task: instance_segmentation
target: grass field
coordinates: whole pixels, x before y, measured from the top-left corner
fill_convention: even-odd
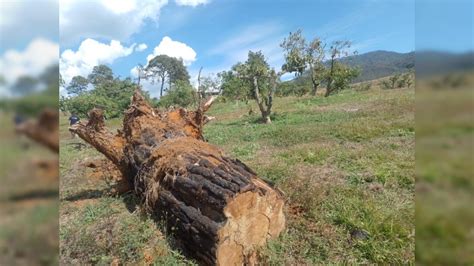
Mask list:
[[[46,175],[35,166],[34,162],[41,159],[54,160],[57,156],[46,149],[24,138],[19,138],[14,132],[12,114],[8,113],[0,113],[0,148],[0,235],[0,265],[58,265],[58,259],[58,185],[57,170],[55,176]]]
[[[206,126],[205,136],[208,141],[219,146],[229,154],[245,162],[262,177],[273,183],[285,193],[286,201],[287,229],[281,236],[260,250],[260,259],[266,265],[294,265],[340,263],[413,264],[415,259],[415,129],[415,104],[414,89],[381,90],[376,88],[359,92],[348,90],[330,97],[288,97],[275,99],[272,125],[258,124],[258,114],[248,115],[249,106],[240,102],[216,103],[208,113],[218,118]],[[107,178],[94,176],[92,170],[80,164],[89,158],[103,158],[94,149],[79,145],[80,139],[71,139],[67,129],[67,117],[61,117],[60,196],[60,261],[69,264],[101,263],[185,264],[193,263],[172,248],[168,235],[161,225],[141,212],[134,195],[111,196],[106,192],[110,185]],[[111,129],[120,127],[120,119],[105,122]]]
[[[474,80],[474,72],[452,74],[427,80],[417,81],[416,103],[417,109],[416,123],[417,127],[416,166],[417,181],[416,188],[416,262],[420,265],[474,265],[474,214],[472,210],[474,183],[473,177],[474,169],[474,92],[473,88]],[[457,78],[464,81],[460,86],[453,87],[443,81],[446,77]]]

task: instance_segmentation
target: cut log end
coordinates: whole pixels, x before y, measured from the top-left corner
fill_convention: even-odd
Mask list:
[[[268,194],[264,195],[250,191],[239,195],[234,199],[230,201],[224,211],[227,218],[226,224],[218,231],[219,239],[219,243],[217,244],[216,259],[218,265],[240,265],[247,263],[257,249],[265,244],[267,240],[278,236],[285,226],[285,218],[283,214],[283,200],[273,191],[269,190]]]

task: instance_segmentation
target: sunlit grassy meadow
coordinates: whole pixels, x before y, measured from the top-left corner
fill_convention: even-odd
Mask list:
[[[341,263],[369,263],[408,264],[414,263],[415,229],[415,167],[414,88],[383,90],[373,85],[369,91],[347,90],[330,97],[288,97],[275,99],[273,123],[268,125],[258,123],[258,114],[249,114],[250,105],[240,102],[217,102],[208,113],[217,118],[205,128],[205,139],[223,149],[229,154],[245,162],[259,174],[284,192],[286,200],[287,229],[279,238],[271,242],[258,253],[263,264],[288,265]],[[156,220],[143,214],[134,195],[110,196],[107,191],[109,184],[106,177],[97,177],[91,174],[92,170],[80,164],[88,159],[104,158],[92,148],[80,146],[81,140],[71,138],[67,130],[67,117],[61,117],[61,158],[60,227],[61,261],[77,263],[111,263],[184,264],[192,263],[175,250],[170,236]],[[106,121],[107,127],[120,128],[120,119]]]

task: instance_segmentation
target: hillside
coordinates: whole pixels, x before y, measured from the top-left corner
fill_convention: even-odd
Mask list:
[[[360,75],[354,80],[355,83],[365,81],[372,80],[392,75],[398,73],[406,72],[410,69],[414,68],[415,62],[415,52],[405,53],[400,53],[388,51],[374,51],[363,54],[346,57],[340,60],[342,62],[354,67],[359,67],[361,71]],[[294,82],[298,84],[305,83],[310,84],[308,73],[304,73],[302,76],[290,81],[292,83]]]
[[[351,56],[341,59],[340,61],[351,66],[358,66],[361,70],[361,75],[353,81],[356,82],[371,80],[392,75],[398,73],[402,73],[414,68],[415,62],[415,52],[405,53],[401,53],[386,51],[375,51],[359,55]]]
[[[420,77],[430,76],[439,74],[443,74],[466,70],[470,70],[474,69],[474,52],[459,53],[455,53],[439,51],[420,51],[416,53],[416,58],[417,76]]]

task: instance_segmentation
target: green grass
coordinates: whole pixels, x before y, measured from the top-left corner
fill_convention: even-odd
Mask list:
[[[58,184],[56,180],[46,181],[39,176],[36,169],[33,165],[33,160],[44,159],[54,159],[56,155],[25,137],[15,135],[12,113],[0,113],[0,128],[0,183],[0,265],[14,265],[18,264],[31,265],[58,265],[58,204],[57,198]]]
[[[341,263],[382,263],[403,264],[414,263],[414,92],[411,88],[391,91],[370,90],[365,92],[346,91],[328,98],[296,97],[278,98],[275,102],[275,114],[271,125],[257,124],[258,115],[250,116],[245,113],[248,107],[221,103],[213,107],[210,113],[218,118],[206,127],[205,136],[210,142],[220,146],[252,167],[264,178],[273,182],[287,194],[289,207],[300,206],[302,213],[288,215],[288,231],[277,240],[271,242],[262,252],[262,260],[274,265],[308,263],[312,264]],[[366,240],[351,241],[350,232],[356,229],[366,231],[371,236]]]
[[[444,88],[432,89],[433,80],[421,80],[417,86],[417,122],[416,173],[417,177],[416,218],[416,256],[417,264],[424,265],[472,265],[474,261],[473,229],[474,219],[472,209],[474,182],[472,175],[474,171],[473,159],[474,143],[474,119],[472,111],[474,94],[472,88],[474,81],[472,73],[462,73],[468,82],[463,87],[451,88],[445,84]],[[444,77],[433,78],[436,82]]]
[[[262,263],[273,265],[329,264],[414,264],[414,194],[415,188],[414,149],[414,89],[381,90],[374,88],[364,92],[346,91],[328,98],[298,97],[275,98],[273,124],[267,125],[258,123],[258,114],[248,115],[249,106],[258,111],[254,102],[247,104],[238,102],[216,103],[208,113],[217,118],[205,127],[205,137],[208,141],[221,147],[225,152],[245,162],[261,176],[285,192],[287,203],[285,210],[288,223],[286,231],[277,239],[273,240],[259,252]],[[63,200],[66,195],[74,195],[94,188],[106,186],[102,181],[92,181],[87,176],[87,170],[75,168],[76,163],[87,157],[99,156],[93,149],[76,151],[70,146],[61,145],[61,165],[64,176],[61,186],[61,256],[79,263],[109,262],[117,258],[123,263],[137,263],[143,260],[143,250],[150,246],[150,234],[158,232],[161,227],[137,211],[132,213],[126,208],[122,197],[90,199],[87,204]],[[152,261],[155,265],[190,263],[177,252],[170,248],[164,233],[154,245],[161,248]],[[112,238],[117,247],[107,250],[96,238],[104,234],[110,226],[114,229]],[[366,231],[369,237],[362,239],[351,239],[351,233],[358,230]],[[120,125],[120,120],[106,121],[116,127]],[[65,120],[62,120],[62,132],[66,132]],[[63,139],[62,144],[74,141]]]

